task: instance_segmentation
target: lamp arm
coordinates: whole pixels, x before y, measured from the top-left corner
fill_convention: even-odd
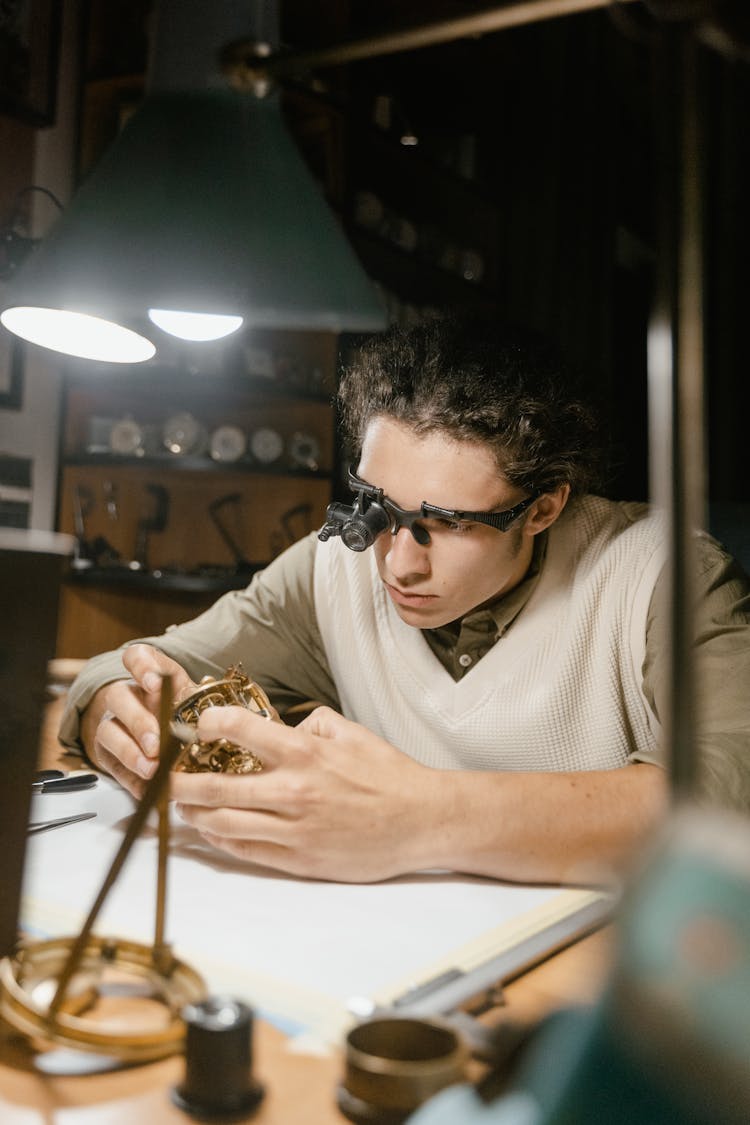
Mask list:
[[[361,59],[402,52],[542,21],[551,18],[605,8],[611,0],[515,0],[472,14],[386,32],[360,39],[354,39],[306,51],[272,54],[267,45],[251,39],[238,40],[225,46],[220,53],[220,67],[230,86],[236,90],[263,96],[277,79],[292,77],[312,69],[339,65]],[[620,0],[621,3],[632,3],[636,0]]]

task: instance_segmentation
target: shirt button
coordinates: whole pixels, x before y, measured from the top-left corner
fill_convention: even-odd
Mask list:
[[[458,658],[458,662],[462,667],[466,668],[470,666],[472,662],[472,657],[467,653],[462,653]]]

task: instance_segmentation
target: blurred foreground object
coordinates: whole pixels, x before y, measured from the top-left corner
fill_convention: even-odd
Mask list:
[[[561,1011],[540,1026],[505,1092],[493,1101],[491,1078],[478,1087],[460,1085],[441,1093],[409,1119],[411,1125],[494,1123],[498,1125],[718,1125],[747,1125],[750,1113],[750,822],[739,816],[684,808],[671,818],[660,843],[626,898],[619,926],[618,953],[611,979],[599,1004],[592,1010]]]
[[[0,958],[15,949],[33,779],[37,764],[45,694],[46,668],[54,653],[56,635],[59,585],[67,570],[74,548],[72,537],[44,532],[9,528],[0,530],[0,617],[2,624],[0,643],[0,759],[4,788],[3,813],[0,819],[0,848],[3,858],[3,888],[0,897]]]

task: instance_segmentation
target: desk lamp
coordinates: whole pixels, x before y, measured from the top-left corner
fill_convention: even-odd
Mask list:
[[[173,337],[195,343],[231,335],[243,324],[268,328],[366,332],[383,329],[386,320],[376,293],[302,159],[282,120],[278,94],[267,83],[246,95],[230,89],[217,67],[220,47],[251,31],[267,50],[277,40],[275,9],[271,3],[254,6],[231,0],[162,0],[156,5],[146,98],[52,229],[16,274],[0,317],[4,326],[23,338],[70,355],[117,363],[145,362]]]

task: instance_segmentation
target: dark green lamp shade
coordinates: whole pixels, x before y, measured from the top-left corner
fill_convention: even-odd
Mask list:
[[[223,90],[150,95],[80,190],[50,235],[42,243],[14,282],[8,304],[62,308],[101,317],[136,329],[153,339],[159,332],[146,320],[149,308],[241,315],[246,325],[331,331],[376,331],[385,327],[385,316],[375,291],[288,134],[275,99],[262,99]]]

